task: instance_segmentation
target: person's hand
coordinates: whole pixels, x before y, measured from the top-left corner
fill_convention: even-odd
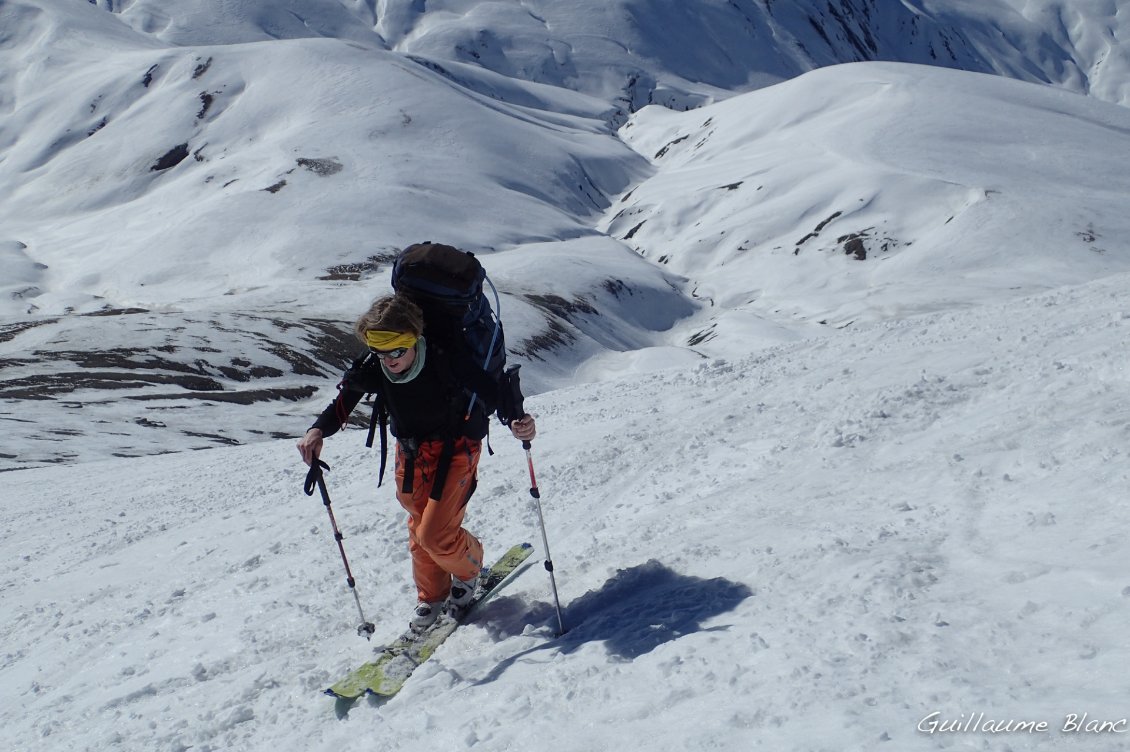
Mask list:
[[[318,458],[321,452],[323,443],[323,432],[317,428],[312,428],[307,431],[304,437],[297,442],[297,448],[300,453],[305,464],[312,465],[313,461]]]
[[[512,433],[516,438],[522,441],[530,441],[534,439],[536,435],[536,427],[534,418],[531,415],[527,414],[520,419],[511,421],[509,426]]]

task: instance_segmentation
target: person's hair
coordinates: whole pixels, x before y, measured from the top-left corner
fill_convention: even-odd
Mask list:
[[[354,333],[361,342],[365,343],[365,332],[370,330],[406,333],[419,337],[423,333],[424,323],[423,312],[416,304],[405,296],[398,293],[390,296],[384,296],[375,300],[367,311],[359,317],[354,326]]]

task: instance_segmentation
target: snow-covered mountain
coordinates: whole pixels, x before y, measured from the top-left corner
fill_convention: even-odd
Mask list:
[[[201,0],[99,0],[94,4],[113,12],[133,28],[173,45],[194,46],[323,37],[482,68],[513,78],[586,92],[617,105],[619,119],[650,102],[679,108],[794,77],[811,69],[840,63],[885,60],[937,65],[1057,85],[1114,102],[1130,102],[1130,60],[1121,42],[1129,23],[1116,0],[1081,3],[1063,0],[743,0],[691,2],[676,0],[599,0],[498,2],[493,0],[354,0],[247,0],[219,5]]]
[[[205,447],[285,435],[324,398],[326,382],[352,352],[347,323],[382,288],[391,253],[417,239],[445,240],[482,253],[499,284],[513,356],[527,363],[527,386],[536,393],[639,361],[641,348],[693,347],[682,360],[811,335],[821,321],[834,327],[1091,278],[1121,268],[1119,196],[1124,109],[1049,89],[932,68],[840,66],[790,78],[818,66],[873,57],[943,64],[1043,81],[1121,101],[1105,75],[1125,58],[1113,39],[1125,17],[1104,6],[920,3],[574,3],[378,3],[79,3],[52,0],[1,5],[0,252],[4,260],[0,346],[4,415],[19,430],[19,446],[3,450],[4,467]],[[1045,280],[1017,266],[1010,244],[1043,258],[1057,256],[1070,273]],[[685,115],[640,106],[657,101],[682,107],[719,100]]]
[[[417,0],[0,0],[0,471],[3,631],[0,738],[5,749],[554,749],[1118,749],[1125,729],[1126,526],[1130,246],[1124,183],[1130,171],[1130,17],[1120,0],[729,0],[497,1]],[[321,504],[304,496],[293,442],[331,395],[338,371],[354,350],[350,321],[388,286],[388,262],[399,247],[428,238],[478,252],[497,286],[512,361],[519,362],[541,433],[534,447],[569,634],[556,640],[546,576],[533,566],[423,667],[397,700],[338,708],[318,691],[367,655]],[[411,604],[401,518],[356,430],[328,442],[329,482],[364,601],[384,641],[399,632]],[[469,518],[492,552],[539,534],[528,500],[525,457],[499,430]],[[1047,723],[1046,730],[1002,734],[973,722],[987,720]],[[1069,727],[1086,712],[1097,733]]]
[[[1129,110],[1048,87],[943,69],[870,62],[822,69],[772,87],[682,114],[654,107],[641,111],[621,131],[625,140],[655,163],[655,174],[618,201],[601,227],[656,263],[693,281],[692,295],[710,306],[710,322],[694,339],[727,338],[719,352],[732,352],[757,334],[744,327],[751,314],[808,335],[814,323],[839,328],[1036,292],[1130,271],[1124,177],[1130,170]]]

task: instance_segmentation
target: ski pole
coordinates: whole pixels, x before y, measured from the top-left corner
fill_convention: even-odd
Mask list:
[[[554,592],[554,606],[557,611],[557,638],[565,634],[565,621],[562,617],[562,603],[557,596],[557,579],[554,575],[554,557],[549,552],[549,538],[546,534],[546,518],[541,512],[541,493],[538,489],[538,477],[533,474],[533,457],[530,452],[532,445],[529,440],[522,440],[522,447],[525,451],[525,464],[530,470],[530,494],[533,498],[533,507],[538,513],[538,525],[541,529],[541,545],[546,549],[546,570],[549,574],[549,586]],[[507,419],[502,422],[509,426],[513,421],[519,421],[525,414],[525,409],[522,405],[523,401],[521,380],[517,371],[523,366],[517,364],[509,366],[503,373],[503,379],[501,388],[502,406],[498,408],[499,418],[505,413]]]
[[[537,484],[531,453],[532,441],[522,440],[522,446],[525,451],[531,486],[530,493],[534,500],[546,558],[544,565],[549,574],[559,628],[558,637],[566,632],[563,620],[554,573],[554,567],[551,556],[540,498],[540,491]],[[507,425],[510,421],[521,419],[525,414],[523,403],[524,398],[521,392],[519,372],[520,365],[515,364],[507,368],[504,373],[503,390],[503,408],[507,415]]]
[[[526,455],[531,485],[530,493],[535,503],[546,558],[544,565],[546,570],[549,574],[559,628],[558,636],[565,634],[566,630],[563,620],[554,573],[554,567],[548,541],[542,508],[540,501],[540,493],[537,483],[532,460],[531,449],[532,445],[530,441],[523,441],[522,445]]]
[[[353,594],[361,619],[361,623],[357,630],[358,635],[370,640],[375,631],[375,625],[366,619],[361,604],[342,541],[344,537],[339,528],[332,510],[331,503],[322,472],[323,468],[328,471],[330,467],[315,456],[305,480],[304,488],[305,494],[312,497],[315,484],[319,490],[325,507],[327,511],[347,576],[347,583]]]

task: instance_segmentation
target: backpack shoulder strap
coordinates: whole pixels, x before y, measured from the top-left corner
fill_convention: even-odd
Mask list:
[[[381,455],[378,479],[378,488],[383,482],[383,477],[385,473],[387,460],[387,426],[389,413],[387,405],[379,385],[378,390],[372,393],[373,399],[373,409],[371,414],[365,446],[370,449],[373,445],[375,433],[379,425],[380,435],[380,449]],[[368,353],[355,361],[355,367],[361,366],[368,357]]]
[[[370,449],[373,445],[374,435],[379,425],[380,435],[380,464],[378,476],[378,488],[382,485],[386,468],[387,458],[387,432],[388,412],[379,393],[374,396],[374,403],[365,446]]]

